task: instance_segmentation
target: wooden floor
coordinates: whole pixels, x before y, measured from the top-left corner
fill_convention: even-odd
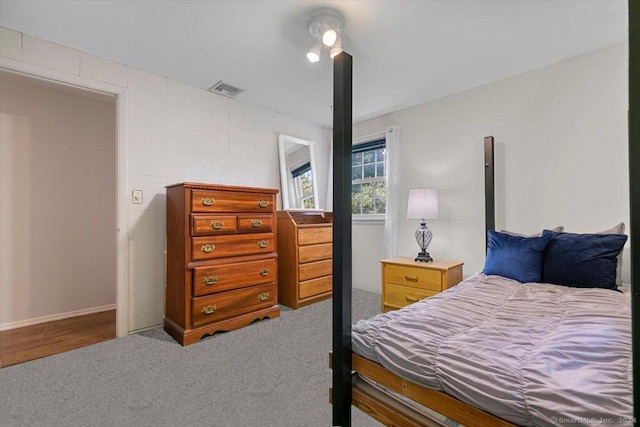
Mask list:
[[[52,355],[116,338],[116,310],[102,312],[81,316],[4,331],[0,331],[0,364],[1,368]]]

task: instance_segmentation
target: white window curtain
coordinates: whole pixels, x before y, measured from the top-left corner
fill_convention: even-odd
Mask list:
[[[386,207],[382,253],[383,259],[399,256],[399,236],[400,214],[401,209],[400,202],[399,180],[400,172],[400,159],[399,146],[400,130],[399,126],[390,126],[385,129],[386,175]]]

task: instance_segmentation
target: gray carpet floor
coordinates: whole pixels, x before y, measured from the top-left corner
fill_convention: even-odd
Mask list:
[[[207,337],[193,345],[182,347],[160,328],[22,364],[0,369],[0,427],[33,426],[195,426],[230,427],[319,427],[331,425],[331,407],[328,401],[328,390],[331,385],[331,372],[327,365],[331,346],[331,301],[327,300],[295,311],[282,306],[281,318],[257,322],[239,330]],[[353,301],[353,321],[370,317],[380,311],[380,295],[354,290]],[[352,407],[352,426],[377,427],[381,424]]]

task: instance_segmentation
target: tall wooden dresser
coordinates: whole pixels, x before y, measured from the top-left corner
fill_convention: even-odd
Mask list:
[[[196,183],[182,183],[166,187],[167,197],[167,275],[164,329],[183,346],[199,341],[206,334],[236,329],[247,325],[257,319],[278,317],[281,311],[277,303],[277,281],[276,199],[277,189],[241,187]]]
[[[279,302],[295,309],[328,298],[332,297],[332,246],[333,228],[331,212],[306,211],[278,211],[278,238],[280,255],[278,259],[280,278],[278,285]]]

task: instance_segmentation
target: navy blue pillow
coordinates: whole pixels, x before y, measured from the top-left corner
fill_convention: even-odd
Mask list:
[[[544,229],[543,236],[549,236],[550,240],[543,254],[543,265],[542,282],[574,287],[587,288],[594,288],[617,289],[616,280],[617,257],[627,240],[627,236],[622,234],[585,234],[559,233]]]
[[[488,250],[483,273],[490,275],[498,275],[516,280],[523,283],[540,281],[542,272],[542,254],[551,236],[531,237],[515,236],[490,230],[488,233]]]

